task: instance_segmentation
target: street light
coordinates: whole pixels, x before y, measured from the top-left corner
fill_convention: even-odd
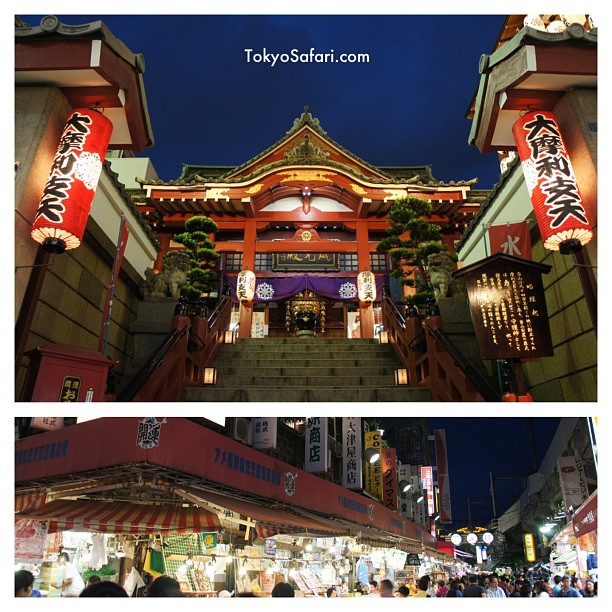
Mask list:
[[[411,488],[412,486],[409,481],[405,480],[400,480],[399,483],[399,489],[401,493],[403,493],[408,492]]]
[[[380,452],[378,449],[374,448],[369,448],[365,450],[364,457],[368,462],[372,464],[376,462],[380,457]]]

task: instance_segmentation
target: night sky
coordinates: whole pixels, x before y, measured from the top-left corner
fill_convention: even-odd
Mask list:
[[[504,15],[247,15],[57,15],[64,24],[79,25],[100,19],[134,53],[143,53],[146,67],[144,80],[155,145],[141,154],[150,157],[161,179],[170,181],[179,177],[183,163],[209,165],[239,165],[268,148],[285,135],[306,104],[333,140],[375,166],[431,166],[435,179],[449,182],[479,178],[478,188],[488,189],[500,179],[496,153],[485,155],[467,144],[471,123],[465,116],[479,84],[478,64],[481,54],[491,52],[504,22]],[[327,53],[338,59],[341,53],[369,53],[370,63],[275,63],[256,62],[254,57],[265,49],[271,53]],[[19,16],[32,26],[40,24],[41,16]]]
[[[510,418],[496,417],[444,418],[429,418],[430,430],[445,429],[446,433],[452,512],[455,529],[468,523],[468,498],[470,501],[472,523],[486,525],[493,516],[490,489],[490,471],[496,479],[510,477],[527,478],[532,472],[532,457],[530,437],[527,424],[528,418],[518,416]],[[532,418],[537,460],[536,465],[540,466],[560,422],[560,418]],[[498,517],[513,504],[525,488],[522,480],[495,480],[496,511]]]

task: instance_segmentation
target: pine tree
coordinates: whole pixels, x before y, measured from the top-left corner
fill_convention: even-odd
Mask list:
[[[386,237],[382,239],[377,247],[378,252],[385,252],[389,254],[395,265],[390,275],[395,278],[403,285],[416,288],[415,295],[410,296],[409,300],[421,305],[429,298],[434,296],[433,288],[429,280],[427,259],[430,254],[449,250],[441,241],[442,232],[440,226],[428,221],[434,209],[430,203],[419,197],[405,197],[397,199],[391,207],[389,213],[390,225],[386,231]],[[451,253],[455,261],[457,255]],[[409,236],[403,238],[404,233]]]
[[[185,222],[185,232],[177,234],[172,239],[186,247],[190,260],[190,268],[187,273],[188,281],[181,289],[181,294],[191,300],[198,300],[203,293],[208,293],[212,290],[217,288],[218,280],[218,273],[215,268],[220,255],[215,249],[215,243],[208,237],[219,229],[217,224],[207,216],[194,216]]]

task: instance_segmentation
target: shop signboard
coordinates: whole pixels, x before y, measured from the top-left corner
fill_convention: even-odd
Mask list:
[[[421,562],[420,557],[418,553],[408,553],[406,561],[406,565],[413,566],[419,566]]]
[[[433,516],[435,509],[434,497],[433,482],[433,468],[430,466],[421,466],[421,480],[423,488],[426,493],[427,505],[427,512],[428,516]]]
[[[265,541],[265,546],[264,550],[265,554],[270,556],[274,556],[276,555],[278,543],[276,539],[270,538],[266,538]]]
[[[569,518],[571,515],[569,511],[570,507],[575,511],[585,502],[589,495],[583,461],[581,457],[573,455],[558,458],[557,462],[566,514]]]
[[[363,474],[362,467],[362,452],[361,419],[358,417],[343,417],[342,421],[343,451],[343,462],[342,485],[345,489],[361,490]]]
[[[532,533],[526,533],[523,535],[525,556],[527,562],[530,563],[535,562],[537,557],[536,552],[535,545],[535,541],[534,537]]]
[[[437,468],[437,475],[438,479],[440,524],[445,524],[452,523],[452,518],[451,501],[446,441],[445,430],[439,429],[434,431],[435,448]]]
[[[398,490],[397,461],[396,450],[391,448],[383,448],[381,451],[383,479],[383,503],[386,507],[396,511],[398,507]]]
[[[366,467],[365,490],[377,499],[382,501],[383,497],[383,485],[382,464],[381,457],[373,463],[367,463]],[[381,431],[366,431],[364,436],[365,444],[365,449],[374,448],[382,452],[382,436]]]
[[[252,444],[253,448],[258,450],[277,449],[277,417],[260,417],[252,419]]]
[[[327,472],[328,468],[328,417],[309,417],[306,419],[305,436],[305,449],[304,468],[306,472],[317,473]]]
[[[412,488],[407,492],[398,491],[398,514],[407,518],[412,518],[411,501],[413,489]],[[405,464],[397,466],[397,478],[398,482],[405,480],[410,482],[411,472],[410,466]]]
[[[40,430],[51,431],[58,429],[64,428],[64,417],[32,417],[31,422],[31,428]]]
[[[508,255],[498,253],[453,273],[454,277],[464,278],[467,290],[470,312],[480,352],[482,359],[509,359],[538,358],[554,355],[543,286],[542,275],[552,270],[550,266]]]

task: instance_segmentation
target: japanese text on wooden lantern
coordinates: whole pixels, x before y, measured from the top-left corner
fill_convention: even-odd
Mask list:
[[[526,183],[532,202],[540,230],[544,247],[550,250],[560,250],[565,253],[579,248],[590,241],[593,235],[569,156],[555,117],[550,111],[534,111],[524,115],[514,125],[512,129],[521,162]]]
[[[236,291],[239,301],[244,302],[252,301],[254,295],[256,280],[255,274],[251,271],[247,270],[243,270],[238,274]]]
[[[370,271],[362,271],[358,276],[357,280],[358,282],[358,292],[360,301],[365,302],[373,302],[376,298],[376,284],[375,275]]]
[[[77,248],[81,243],[112,131],[112,122],[98,111],[87,109],[74,109],[70,115],[65,126],[41,201],[36,213],[31,232],[31,237],[50,252],[60,253],[65,250]]]

